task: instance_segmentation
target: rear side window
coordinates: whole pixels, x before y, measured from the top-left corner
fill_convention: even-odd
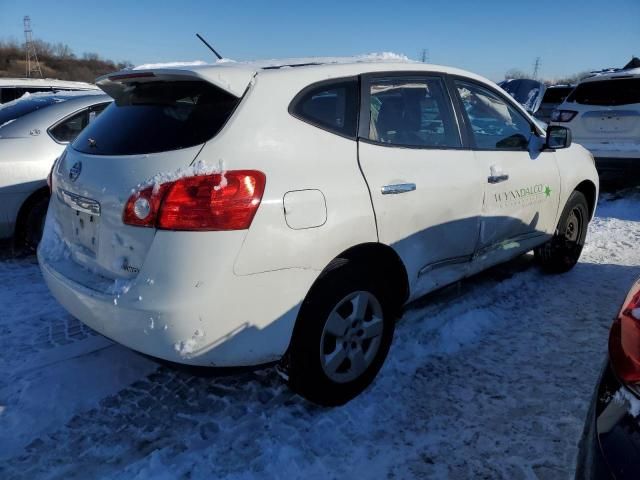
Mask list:
[[[567,102],[574,102],[587,105],[610,106],[615,106],[640,103],[640,78],[629,78],[627,79],[620,79],[586,82],[578,85],[575,89],[567,98]]]
[[[88,111],[86,109],[64,120],[54,127],[49,130],[51,135],[58,143],[65,143],[73,141],[82,130],[87,126],[89,118]]]
[[[377,142],[401,146],[440,148],[453,148],[461,146],[458,128],[454,118],[450,101],[440,78],[393,78],[376,79],[371,82],[370,91],[370,114],[369,139]]]
[[[59,143],[67,143],[73,141],[86,126],[94,121],[99,114],[110,104],[108,103],[102,103],[83,110],[60,122],[49,130],[50,135]]]
[[[127,155],[162,152],[186,148],[202,144],[214,137],[221,129],[232,114],[240,99],[206,82],[200,81],[168,82],[164,80],[155,82],[134,82],[127,86],[124,93],[100,114],[74,141],[73,148],[81,152],[98,155]]]
[[[292,115],[306,122],[334,133],[352,138],[356,138],[358,98],[358,84],[356,79],[343,80],[327,82],[309,87],[301,92],[293,101],[289,110]]]

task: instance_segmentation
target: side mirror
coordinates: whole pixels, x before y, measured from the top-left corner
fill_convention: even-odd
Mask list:
[[[572,141],[572,137],[571,130],[566,127],[554,125],[547,126],[546,135],[546,143],[545,147],[551,149],[560,149],[567,148],[571,145]]]

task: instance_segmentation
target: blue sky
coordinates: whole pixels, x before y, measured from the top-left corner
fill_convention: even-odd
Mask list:
[[[23,39],[22,17],[30,14],[35,37],[46,41],[67,43],[76,53],[93,52],[116,61],[129,60],[135,64],[179,60],[210,60],[211,56],[193,35],[199,31],[226,57],[241,60],[282,57],[323,55],[347,55],[391,50],[416,59],[423,48],[428,49],[431,62],[465,68],[499,81],[510,67],[531,72],[536,57],[541,57],[541,76],[551,78],[591,69],[624,65],[633,54],[640,56],[640,0],[502,0],[342,1],[328,0],[317,2],[311,0],[287,1],[179,1],[66,0],[46,1],[24,0],[0,0],[0,39]]]

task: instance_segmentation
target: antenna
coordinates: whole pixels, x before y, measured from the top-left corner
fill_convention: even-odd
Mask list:
[[[43,76],[37,55],[35,44],[32,36],[31,21],[29,16],[25,16],[23,20],[24,24],[26,59],[26,77],[28,78],[35,74],[39,75],[41,79]]]
[[[196,33],[197,38],[203,42],[216,56],[219,60],[222,60],[223,58],[204,38],[198,33]]]

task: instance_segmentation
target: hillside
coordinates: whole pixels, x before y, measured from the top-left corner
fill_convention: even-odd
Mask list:
[[[66,80],[93,82],[98,76],[124,68],[132,65],[128,62],[115,62],[111,60],[101,58],[97,53],[85,53],[79,57],[66,45],[61,43],[53,44],[37,40],[36,45],[38,58],[44,77]],[[12,41],[0,41],[0,77],[24,77],[26,68],[26,53],[23,44]]]

